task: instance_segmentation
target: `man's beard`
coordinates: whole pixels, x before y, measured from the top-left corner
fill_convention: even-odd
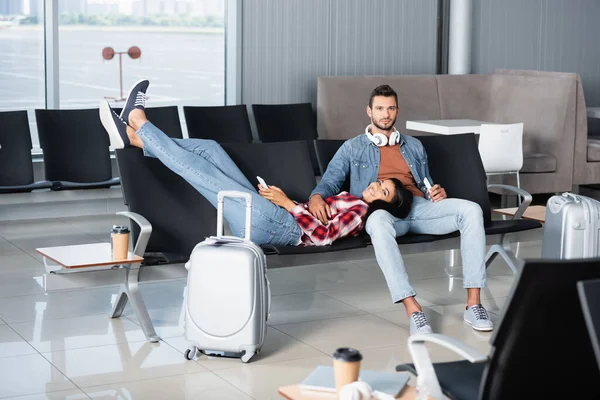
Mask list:
[[[395,118],[391,123],[389,127],[386,128],[386,127],[379,125],[376,121],[372,121],[373,125],[379,129],[385,131],[391,130],[395,124],[396,120]]]

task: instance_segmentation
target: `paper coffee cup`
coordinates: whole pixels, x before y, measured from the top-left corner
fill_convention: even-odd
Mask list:
[[[128,226],[118,226],[114,225],[111,232],[112,256],[113,260],[123,260],[127,259],[128,254],[129,240],[129,234],[130,232]]]
[[[360,363],[362,359],[362,355],[358,350],[351,348],[338,348],[333,355],[334,374],[335,376],[336,391],[338,395],[342,387],[358,380],[360,368]]]

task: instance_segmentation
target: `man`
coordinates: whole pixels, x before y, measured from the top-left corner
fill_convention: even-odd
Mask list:
[[[478,204],[460,199],[448,199],[445,190],[437,184],[427,190],[424,181],[434,182],[429,174],[427,155],[420,141],[413,137],[399,133],[394,127],[398,112],[396,92],[389,85],[382,85],[372,91],[366,111],[372,122],[363,134],[346,141],[331,160],[321,181],[310,195],[309,211],[325,225],[331,216],[331,211],[323,199],[339,192],[346,179],[350,178],[350,193],[354,195],[361,193],[372,180],[396,177],[414,194],[412,209],[407,219],[398,219],[383,210],[375,211],[366,221],[366,231],[370,235],[378,263],[383,272],[394,302],[403,302],[410,320],[410,333],[432,333],[431,327],[415,297],[416,293],[410,284],[396,238],[410,232],[420,234],[446,234],[459,230],[461,235],[461,253],[463,261],[463,282],[467,292],[467,305],[464,315],[464,321],[472,325],[473,329],[481,331],[492,331],[493,324],[484,308],[480,303],[480,290],[486,284],[485,251],[486,245],[482,211]]]

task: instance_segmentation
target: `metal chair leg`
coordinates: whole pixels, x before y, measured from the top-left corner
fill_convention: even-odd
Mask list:
[[[503,258],[515,275],[519,272],[518,271],[522,266],[524,262],[520,260],[516,257],[511,249],[507,249],[503,244],[493,244],[490,248],[486,256],[485,264],[487,269],[499,254]]]
[[[127,275],[126,282],[121,287],[121,292],[113,309],[111,316],[111,318],[116,318],[120,317],[129,299],[130,302],[142,329],[147,339],[151,342],[157,342],[161,339],[157,335],[139,289],[139,265],[137,265],[127,269]]]
[[[521,189],[520,184],[520,176],[519,171],[516,171],[516,174],[517,188]],[[517,195],[518,203],[519,207],[521,204],[522,200],[520,195]]]

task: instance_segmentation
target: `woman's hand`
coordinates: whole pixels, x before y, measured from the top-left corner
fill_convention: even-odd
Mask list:
[[[284,208],[288,211],[292,209],[296,204],[290,199],[287,196],[281,189],[277,187],[272,185],[265,189],[261,184],[258,185],[259,193],[261,196],[275,204]]]

